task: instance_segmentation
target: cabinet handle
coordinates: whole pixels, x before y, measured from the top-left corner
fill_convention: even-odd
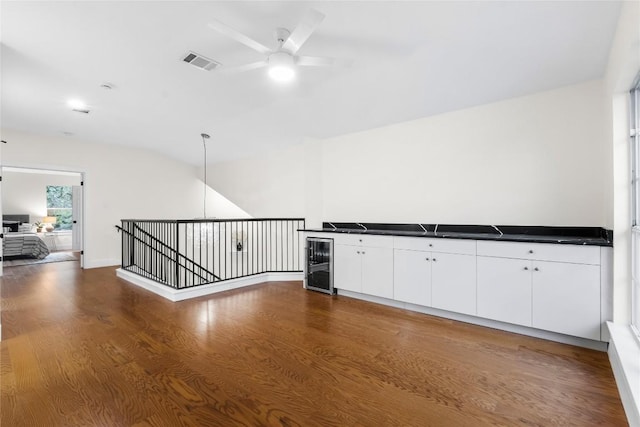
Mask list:
[[[362,254],[364,255],[365,253],[363,250]]]
[[[429,247],[433,247],[433,244],[429,244]]]
[[[436,258],[431,259],[435,262],[437,261]]]
[[[359,242],[362,242],[362,239],[359,239]]]
[[[529,268],[528,267],[524,267],[524,270],[529,270]]]
[[[535,266],[534,271],[539,271],[539,269],[540,268],[536,267]]]
[[[529,254],[533,254],[535,252],[533,250],[529,250]]]
[[[360,251],[357,251],[357,254],[360,254]]]
[[[425,258],[426,261],[430,261],[429,260],[428,256],[427,258]]]

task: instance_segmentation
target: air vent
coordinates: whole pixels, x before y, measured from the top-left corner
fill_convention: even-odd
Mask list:
[[[191,52],[190,52],[183,57],[183,61],[203,70],[209,71],[221,65],[221,64],[217,62],[207,58],[201,55]]]

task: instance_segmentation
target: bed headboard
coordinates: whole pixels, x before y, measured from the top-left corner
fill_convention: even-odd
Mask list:
[[[29,218],[31,217],[27,214],[5,214],[7,215],[2,215],[3,219],[3,221],[16,221],[22,223],[29,223]]]

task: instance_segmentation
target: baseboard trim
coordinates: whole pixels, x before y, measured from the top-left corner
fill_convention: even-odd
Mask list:
[[[627,418],[630,426],[640,426],[640,356],[640,344],[631,329],[630,325],[624,325],[607,322],[607,326],[611,339],[608,352],[609,358]]]
[[[121,265],[121,259],[109,259],[87,260],[85,257],[83,268],[87,269],[107,267],[117,266]]]
[[[608,344],[604,342],[566,335],[502,322],[459,313],[451,312],[435,308],[422,306],[359,293],[350,291],[338,290],[338,294],[345,296],[385,305],[397,308],[409,310],[435,316],[505,331],[548,340],[592,349],[604,352],[607,351]]]
[[[150,291],[171,301],[176,302],[208,295],[267,282],[282,281],[301,281],[303,278],[303,272],[273,272],[265,273],[234,279],[224,281],[185,289],[174,289],[130,272],[117,268],[116,273],[117,276],[130,283]]]

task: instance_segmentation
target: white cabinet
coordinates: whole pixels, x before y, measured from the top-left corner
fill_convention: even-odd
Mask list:
[[[362,269],[362,293],[391,299],[393,296],[393,249],[388,248],[364,247],[361,249]]]
[[[526,326],[532,326],[532,292],[531,261],[519,259],[498,258],[478,256],[477,261],[477,314],[481,317]]]
[[[425,252],[400,249],[394,249],[394,262],[393,299],[400,301],[426,306],[431,306],[431,258],[429,254]]]
[[[477,254],[481,256],[485,255],[506,258],[512,258],[525,259],[539,261],[548,261],[595,265],[600,264],[600,248],[597,246],[584,246],[564,244],[532,243],[514,242],[477,241]]]
[[[428,238],[402,237],[394,237],[394,248],[399,249],[422,251],[444,253],[450,253],[472,255],[476,255],[476,241],[469,239]]]
[[[502,242],[490,242],[478,241],[478,316],[594,340],[600,340],[601,312],[601,293],[600,251],[599,247]]]
[[[596,340],[600,340],[600,266],[537,261],[533,263],[533,327],[560,333]]]
[[[441,309],[471,315],[476,315],[476,257],[472,255],[453,254],[445,253],[433,253],[432,260],[432,306]]]
[[[334,287],[340,289],[358,292],[362,292],[362,266],[360,250],[353,246],[341,245],[336,244],[334,247]]]
[[[601,340],[601,323],[607,319],[602,291],[606,295],[606,283],[602,283],[601,273],[606,278],[607,263],[600,265],[601,247],[593,246],[433,238],[347,234],[334,234],[334,285],[338,289],[479,317],[594,340]]]
[[[391,247],[391,239],[377,236],[368,236],[362,237],[344,236],[348,238],[339,241],[353,244],[334,244],[334,288],[387,298],[393,298],[393,251]],[[365,246],[364,243],[369,243],[373,246]],[[366,237],[375,237],[375,239],[366,239]]]
[[[394,299],[400,301],[462,313],[476,315],[476,285],[475,240],[435,239],[397,237],[394,242]]]

